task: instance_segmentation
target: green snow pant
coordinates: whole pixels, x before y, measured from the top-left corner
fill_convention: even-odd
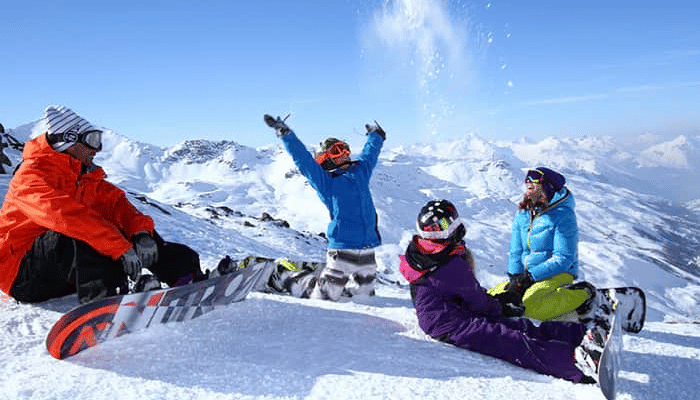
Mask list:
[[[577,308],[589,298],[588,290],[582,289],[571,289],[567,288],[573,283],[573,276],[568,273],[562,273],[551,278],[536,282],[529,288],[525,292],[522,299],[523,306],[525,307],[524,317],[540,320],[554,320],[559,319]],[[506,281],[490,289],[488,293],[492,295],[504,292],[508,282]]]

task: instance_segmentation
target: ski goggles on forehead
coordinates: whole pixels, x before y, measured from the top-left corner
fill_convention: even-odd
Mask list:
[[[526,175],[525,181],[534,183],[538,184],[543,182],[544,178],[544,173],[538,170],[529,170]]]

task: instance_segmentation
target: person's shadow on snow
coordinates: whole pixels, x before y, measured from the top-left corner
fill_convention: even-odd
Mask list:
[[[630,393],[634,399],[643,399],[654,400],[658,399],[691,400],[697,399],[700,393],[700,382],[697,378],[697,373],[700,369],[700,337],[678,335],[670,333],[650,331],[646,327],[639,334],[626,336],[625,344],[627,348],[623,351],[621,372],[618,381],[620,393]],[[659,354],[640,353],[634,351],[634,344],[636,340],[646,341],[650,340],[658,343]],[[666,354],[660,354],[675,346],[685,347],[678,353],[683,355]],[[689,357],[687,348],[695,349]]]

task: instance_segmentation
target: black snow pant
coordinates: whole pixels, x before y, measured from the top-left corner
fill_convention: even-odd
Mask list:
[[[85,302],[97,297],[128,293],[128,281],[121,262],[99,253],[86,243],[53,231],[48,231],[35,239],[31,248],[22,259],[18,273],[10,290],[10,295],[18,301],[30,303],[35,303],[62,296],[77,293],[80,301]],[[200,269],[199,255],[186,245],[164,241],[156,232],[154,238],[158,247],[158,261],[148,268],[159,280],[171,286],[197,281],[206,278]]]

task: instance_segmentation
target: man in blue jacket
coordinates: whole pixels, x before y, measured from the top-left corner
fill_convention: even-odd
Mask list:
[[[325,299],[337,301],[344,293],[351,296],[362,295],[373,295],[376,276],[376,265],[374,249],[382,243],[377,224],[377,216],[369,186],[370,180],[386,136],[379,124],[366,125],[368,138],[364,148],[355,161],[350,160],[350,149],[346,142],[333,138],[326,139],[321,145],[321,152],[314,158],[295,134],[282,119],[265,115],[265,122],[274,128],[300,171],[307,179],[329,211],[330,221],[327,231],[328,247],[325,267],[318,276],[307,269],[295,274],[281,268],[271,276],[270,284],[278,290],[287,291],[295,296]]]

